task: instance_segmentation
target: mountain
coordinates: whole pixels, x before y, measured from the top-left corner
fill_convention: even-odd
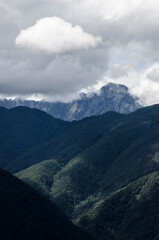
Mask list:
[[[1,154],[1,163],[5,165],[5,168],[15,173],[17,177],[29,184],[58,205],[73,222],[92,233],[97,239],[120,240],[158,239],[159,234],[158,227],[158,200],[159,144],[159,105],[154,105],[149,107],[139,109],[132,113],[128,114],[123,114],[112,112],[108,112],[102,115],[85,118],[79,121],[67,122],[56,120],[59,125],[54,125],[54,118],[49,116],[51,123],[55,127],[50,138],[43,139],[42,142],[32,142],[32,146],[28,147],[6,162],[5,159],[7,155]],[[20,107],[18,109],[19,115],[17,115],[17,108],[10,110],[2,109],[1,118],[11,111],[15,118],[12,124],[13,134],[15,138],[11,138],[11,142],[15,144],[13,150],[18,149],[20,141],[19,139],[23,139],[21,134],[29,134],[27,138],[24,137],[24,143],[28,141],[34,128],[26,128],[28,122],[24,121],[29,112],[33,118],[39,114],[43,114],[47,119],[47,114],[37,110]],[[39,123],[41,117],[30,121],[31,126],[34,121],[35,133],[36,136],[43,136],[44,131],[41,126],[41,135],[38,135]],[[10,141],[10,135],[5,135],[9,126],[5,128],[5,121],[2,121],[2,130],[5,129],[4,134],[6,142]],[[16,127],[15,123],[26,127],[18,132],[20,128]],[[6,145],[6,152],[10,153],[11,150],[10,145]],[[19,119],[21,110],[25,118]],[[5,143],[1,141],[1,145],[2,151]]]
[[[100,116],[92,117],[81,120],[75,125],[67,130],[64,134],[45,144],[31,149],[20,156],[12,163],[18,169],[24,167],[24,163],[31,166],[16,174],[18,177],[40,190],[45,188],[45,193],[62,208],[69,217],[73,220],[77,219],[85,213],[115,192],[144,176],[159,170],[158,151],[159,153],[159,105],[155,105],[150,107],[144,108],[127,115],[111,112],[106,113]],[[36,158],[37,160],[36,165],[32,166]],[[48,167],[50,170],[50,175],[48,175]],[[50,161],[40,162],[46,159]]]
[[[0,169],[0,190],[1,194],[0,201],[0,239],[7,240],[26,240],[30,239],[37,240],[49,240],[53,239],[60,240],[91,240],[88,234],[84,232],[80,229],[74,226],[59,209],[56,205],[52,203],[47,199],[42,196],[34,190],[4,170]]]
[[[6,165],[11,162],[15,158],[28,149],[32,147],[52,139],[56,136],[62,133],[70,127],[70,123],[60,120],[54,118],[46,113],[39,110],[27,108],[28,107],[18,107],[8,110],[2,107],[0,107],[0,148],[0,168],[6,168]]]
[[[123,85],[119,84],[109,83],[101,88],[98,94],[93,92],[88,94],[82,93],[80,100],[74,100],[68,103],[56,102],[35,101],[27,100],[19,100],[21,99],[9,100],[5,99],[0,101],[0,106],[2,106],[9,109],[18,106],[25,106],[42,110],[57,118],[69,121],[77,120],[94,115],[99,115],[109,111],[115,111],[121,113],[130,113],[142,106],[137,102],[137,99],[130,95],[127,87]]]
[[[44,143],[36,146],[25,151],[12,161],[6,167],[6,169],[14,173],[24,169],[31,166],[44,160],[51,159],[57,159],[60,166],[64,167],[71,159],[92,146],[98,142],[104,134],[116,125],[124,115],[118,113],[112,112],[107,113],[99,116],[95,116],[88,118],[82,120],[78,122],[70,122],[71,127],[70,127],[62,134],[60,134],[51,140]]]
[[[115,240],[113,239],[122,240],[150,240],[148,239],[155,240],[159,239],[159,206],[158,202],[159,194],[159,171],[157,171],[140,178],[134,182],[130,184],[126,187],[117,191],[114,194],[82,216],[81,218],[76,221],[76,225],[77,224],[83,227],[91,232],[95,236],[100,240]]]

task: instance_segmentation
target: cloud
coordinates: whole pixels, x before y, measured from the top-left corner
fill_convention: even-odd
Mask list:
[[[19,13],[16,9],[11,7],[3,2],[0,2],[0,8],[4,10],[6,14],[7,13],[9,15],[18,16],[19,14]]]
[[[82,89],[95,89],[110,81],[127,85],[130,89],[131,93],[139,97],[141,102],[145,105],[155,103],[159,103],[159,53],[159,0],[97,0],[41,0],[37,1],[33,0],[24,1],[14,0],[5,0],[5,4],[0,3],[0,47],[0,94],[7,96],[38,96],[42,98],[65,100],[73,96]],[[16,39],[18,45],[14,44]]]
[[[63,55],[56,57],[50,62],[41,62],[40,57],[38,63],[38,57],[35,57],[35,63],[34,59],[20,62],[16,63],[16,62],[9,60],[5,61],[0,61],[0,70],[1,74],[0,87],[0,94],[4,93],[6,97],[18,96],[19,97],[39,96],[42,98],[40,99],[58,100],[60,99],[64,101],[68,100],[77,95],[77,94],[81,89],[86,88],[90,85],[95,84],[96,80],[101,73],[101,70],[89,65],[86,67],[81,62],[78,57],[69,55],[63,56]]]
[[[126,69],[124,65],[116,65],[114,68],[114,65],[109,67],[105,74],[105,77],[98,83],[97,87],[94,88],[98,88],[105,84],[109,82],[112,82],[126,85],[130,88],[129,89],[130,94],[138,98],[139,103],[144,106],[146,106],[159,103],[159,64],[155,64],[150,67],[146,69],[142,69],[141,71],[137,71],[131,67],[130,67]]]
[[[58,17],[53,17],[51,18],[43,18],[37,21],[36,24],[24,30],[22,30],[16,39],[16,44],[22,47],[29,47],[35,49],[43,50],[49,53],[61,53],[73,50],[86,49],[90,47],[96,47],[99,43],[103,42],[102,41],[100,37],[95,37],[92,35],[88,33],[84,32],[84,30],[79,26],[77,26],[73,27],[71,23],[69,23]]]
[[[144,71],[143,73],[140,77],[138,83],[139,84],[134,85],[132,89],[131,90],[132,94],[133,94],[139,97],[139,101],[144,105],[150,105],[159,103],[159,62],[157,65],[156,63]]]
[[[159,84],[159,64],[156,64],[154,65],[149,69],[145,72],[147,73],[145,74],[148,79],[154,82],[158,82]]]
[[[143,77],[144,78],[141,78],[137,85],[132,88],[130,92],[134,95],[138,97],[139,99],[139,103],[140,103],[144,106],[152,105],[154,104],[158,104],[159,102],[159,82],[153,82],[148,79]]]

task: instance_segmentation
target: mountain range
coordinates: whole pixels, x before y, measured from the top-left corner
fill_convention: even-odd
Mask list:
[[[94,115],[99,115],[104,113],[108,111],[115,111],[121,113],[129,113],[141,107],[136,98],[130,95],[128,88],[126,86],[119,84],[109,83],[102,87],[98,93],[93,92],[85,94],[81,92],[80,99],[74,100],[68,103],[58,102],[37,101],[16,99],[14,100],[0,99],[0,106],[2,106],[9,109],[14,107],[21,106],[25,106],[42,110],[57,118],[69,121],[77,120]]]
[[[101,240],[148,240],[150,239],[155,240],[159,239],[159,206],[158,202],[159,190],[159,105],[155,105],[148,107],[139,109],[129,114],[123,114],[110,111],[100,115],[85,118],[79,121],[68,122],[56,119],[42,111],[25,107],[18,107],[8,110],[4,108],[0,108],[1,147],[0,166],[14,174],[25,183],[28,184],[60,207],[74,224],[87,231],[96,239]]]

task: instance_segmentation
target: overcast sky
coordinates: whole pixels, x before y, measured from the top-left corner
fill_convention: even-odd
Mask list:
[[[0,0],[0,97],[24,97],[34,99],[67,100],[77,96],[77,93],[86,89],[92,90],[100,87],[108,82],[122,83],[128,86],[131,93],[139,98],[142,104],[147,105],[159,103],[159,1],[154,0],[68,0]]]

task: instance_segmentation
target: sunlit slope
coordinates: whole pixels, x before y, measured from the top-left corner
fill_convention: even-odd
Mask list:
[[[159,239],[159,206],[158,202],[159,196],[159,170],[143,177],[124,188],[119,190],[101,203],[97,204],[95,207],[75,221],[75,222],[91,232],[95,236],[99,239],[103,240],[107,239],[112,240],[116,239],[119,240],[150,240],[148,239],[155,240]]]

